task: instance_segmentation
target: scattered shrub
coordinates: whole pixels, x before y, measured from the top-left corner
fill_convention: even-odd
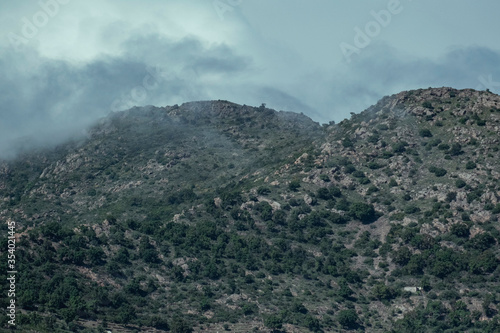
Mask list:
[[[288,186],[290,190],[295,192],[299,189],[301,185],[300,180],[292,180],[289,184]]]
[[[341,326],[349,328],[353,328],[357,326],[357,321],[358,323],[359,318],[355,310],[351,309],[347,309],[349,310],[340,310],[337,316],[337,320]]]
[[[332,195],[328,188],[323,187],[318,189],[316,194],[319,199],[328,200],[332,198]]]
[[[378,192],[379,190],[376,186],[372,185],[367,189],[367,190],[366,194],[369,195],[373,193]]]
[[[356,171],[356,169],[353,164],[349,164],[344,167],[344,172],[348,174],[352,173]]]
[[[463,153],[462,148],[462,146],[458,143],[453,143],[450,149],[449,154],[452,156],[457,156]]]
[[[466,164],[466,169],[470,170],[471,169],[475,169],[476,167],[476,163],[472,161],[468,161]]]
[[[447,193],[446,197],[446,201],[449,202],[454,201],[456,199],[457,193],[455,192],[450,192],[448,193]]]
[[[442,143],[441,139],[437,138],[436,138],[434,139],[433,139],[428,142],[428,146],[433,147],[437,146]]]
[[[435,174],[435,176],[440,177],[441,177],[447,174],[447,171],[445,169],[436,167],[434,166],[432,166],[428,168],[430,172]]]
[[[431,137],[433,136],[430,130],[428,129],[422,129],[419,131],[419,135],[422,137]]]
[[[446,150],[450,149],[450,146],[448,144],[444,143],[443,143],[441,144],[440,144],[437,146],[439,150]]]
[[[392,145],[393,152],[396,153],[402,153],[406,151],[406,147],[408,146],[408,143],[403,141],[399,142],[398,142]]]
[[[257,193],[260,195],[266,195],[270,193],[271,193],[271,191],[268,187],[262,186],[261,186],[257,189]]]
[[[452,225],[452,227],[450,229],[451,233],[458,237],[467,238],[469,237],[470,233],[469,227],[464,223],[459,223]]]
[[[319,177],[322,181],[326,182],[330,182],[330,180],[329,176],[325,174],[321,174]]]
[[[384,166],[376,162],[372,161],[367,164],[367,167],[373,170],[378,169]]]
[[[350,216],[359,220],[365,223],[373,221],[376,217],[376,213],[374,208],[373,205],[360,202],[357,202],[352,204],[349,208],[349,212]]]
[[[424,101],[422,104],[423,107],[429,109],[434,109],[434,108],[431,102],[429,101]]]
[[[420,212],[420,208],[414,205],[406,206],[404,210],[406,214],[412,214]]]
[[[363,171],[357,170],[353,172],[352,175],[353,177],[360,178],[365,178],[365,175]]]

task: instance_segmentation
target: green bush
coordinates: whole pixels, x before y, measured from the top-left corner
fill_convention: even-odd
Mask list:
[[[431,137],[433,136],[430,130],[428,129],[422,129],[419,131],[419,135],[422,137]]]
[[[172,333],[189,333],[193,332],[193,329],[182,319],[178,317],[175,317],[172,322],[170,326],[171,330]]]
[[[431,102],[429,101],[424,101],[422,104],[423,107],[429,109],[434,109],[434,108]]]
[[[321,174],[319,178],[323,181],[326,182],[330,182],[330,180],[329,176],[325,174]]]
[[[353,172],[352,175],[353,177],[360,178],[365,178],[365,175],[363,171],[357,170]]]
[[[392,256],[393,262],[394,262],[399,265],[403,266],[407,264],[410,260],[411,258],[411,254],[410,250],[406,247],[402,247],[397,251],[393,252]]]
[[[428,146],[432,147],[439,146],[437,145],[441,144],[442,140],[438,138],[434,138],[436,139],[433,139],[428,142]]]
[[[465,168],[469,170],[471,169],[475,169],[476,167],[476,163],[472,161],[468,161],[466,164]]]
[[[487,250],[478,257],[475,256],[470,258],[469,267],[469,271],[474,274],[484,274],[491,273],[498,267],[499,261],[491,250]]]
[[[344,167],[344,172],[348,174],[350,174],[356,171],[356,169],[353,164],[349,164],[345,166]]]
[[[456,200],[457,193],[455,192],[448,192],[446,196],[446,201],[449,202]]]
[[[495,238],[488,233],[483,233],[477,235],[473,238],[468,241],[467,247],[469,247],[482,251],[484,251],[488,249],[496,244],[496,242]]]
[[[378,192],[379,190],[376,186],[372,185],[367,189],[367,190],[366,194],[369,195],[373,193]]]
[[[318,189],[316,194],[319,199],[328,200],[332,198],[333,197],[328,188],[325,188],[323,187]]]
[[[87,252],[88,259],[91,264],[94,265],[101,265],[105,263],[105,258],[106,256],[104,252],[101,247],[91,247]]]
[[[430,172],[435,174],[435,176],[440,177],[441,177],[447,174],[447,171],[445,169],[436,167],[434,166],[432,166],[427,169],[430,171]]]
[[[403,141],[399,142],[398,142],[392,145],[392,149],[394,153],[402,153],[406,151],[406,147],[408,146],[408,143]]]
[[[384,166],[374,161],[367,163],[367,167],[373,170],[379,169],[380,168]]]
[[[307,327],[310,331],[315,332],[322,332],[320,323],[318,319],[309,314],[307,315],[306,315],[302,323],[305,327]]]
[[[335,224],[342,224],[346,223],[346,219],[338,213],[333,212],[329,214],[327,218],[329,221]]]
[[[378,300],[388,300],[393,299],[396,293],[391,287],[389,287],[382,283],[379,283],[372,287],[371,293],[371,297]]]
[[[448,144],[444,143],[443,143],[441,144],[440,144],[437,146],[439,150],[446,150],[450,149],[450,146]]]
[[[331,186],[333,187],[329,187],[331,188],[329,189],[332,196],[338,198],[342,197],[342,193],[340,189],[337,187],[335,186]]]
[[[349,214],[350,216],[359,220],[365,223],[370,222],[372,222],[376,217],[376,213],[374,208],[373,205],[360,202],[357,202],[352,204],[349,208]]]
[[[404,208],[404,212],[407,214],[414,214],[420,212],[420,208],[415,205],[410,205]]]
[[[342,198],[338,200],[335,207],[336,207],[336,209],[343,211],[348,211],[350,206],[350,203],[344,198]]]
[[[272,207],[268,202],[264,201],[262,202],[261,202],[255,206],[257,212],[258,211],[259,212],[261,217],[263,221],[271,221],[273,217]]]
[[[451,156],[457,156],[463,153],[461,145],[458,143],[453,143],[451,147],[449,152]]]
[[[288,186],[290,190],[296,192],[300,188],[301,184],[302,183],[298,180],[292,180],[289,184]]]
[[[469,227],[464,223],[459,223],[452,225],[450,229],[451,233],[458,237],[467,238],[468,238],[470,234]]]
[[[345,138],[342,142],[343,147],[348,148],[353,147],[353,141],[349,138]]]
[[[271,191],[268,187],[262,186],[261,186],[257,189],[257,193],[260,195],[266,195],[270,193],[271,193]]]
[[[282,328],[283,321],[282,318],[276,315],[269,315],[264,318],[264,323],[265,327],[269,328],[273,330],[278,330]]]
[[[347,309],[349,310],[340,310],[337,316],[337,320],[341,326],[348,328],[355,328],[359,319],[359,318],[355,310],[351,309]]]
[[[376,144],[379,140],[380,139],[379,135],[376,134],[369,136],[367,139],[368,142],[374,144]]]
[[[388,159],[394,156],[394,154],[392,152],[388,151],[383,151],[382,154],[382,158],[387,159]]]
[[[371,183],[371,182],[368,178],[362,177],[364,178],[358,178],[358,180],[361,185],[365,185]]]

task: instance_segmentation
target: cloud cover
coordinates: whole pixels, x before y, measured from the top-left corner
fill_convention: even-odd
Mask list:
[[[51,0],[43,0],[39,3],[7,4],[0,17],[0,29],[5,37],[0,44],[0,158],[13,157],[21,146],[52,145],[82,132],[85,127],[110,112],[138,105],[172,105],[194,100],[225,99],[242,104],[257,105],[264,103],[273,108],[302,112],[319,122],[338,121],[349,116],[349,112],[360,112],[383,96],[404,90],[432,86],[487,89],[500,93],[500,46],[496,39],[489,39],[490,31],[484,32],[481,20],[469,12],[469,22],[462,23],[482,37],[464,36],[463,43],[457,44],[460,38],[439,31],[446,28],[435,23],[421,29],[418,35],[404,39],[405,29],[412,29],[417,17],[428,19],[430,1],[400,2],[404,9],[348,63],[338,46],[343,42],[353,43],[354,27],[363,27],[374,18],[369,12],[382,10],[388,5],[387,1],[360,2],[342,5],[320,0],[305,4],[301,2],[222,1],[227,7],[214,7],[215,2],[196,0],[188,3],[179,1],[125,1],[121,2],[99,1],[59,3],[57,13],[37,29],[37,33],[18,49],[11,44],[12,34],[22,37],[24,19],[34,22],[35,17]],[[418,45],[410,45],[409,39],[418,42],[421,35],[429,37]],[[466,7],[454,5],[453,9],[457,14]],[[327,12],[339,20],[329,23]],[[487,9],[478,5],[475,10],[479,13]],[[429,34],[433,29],[436,35],[432,39]]]

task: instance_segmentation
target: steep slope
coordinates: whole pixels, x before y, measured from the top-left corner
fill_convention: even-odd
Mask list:
[[[373,332],[399,331],[494,331],[498,324],[499,200],[500,97],[487,92],[441,88],[410,91],[383,98],[379,103],[337,125],[321,126],[302,115],[240,105],[224,101],[195,102],[163,108],[145,107],[112,114],[89,130],[89,138],[2,164],[0,178],[1,220],[17,222],[18,305],[26,313],[17,315],[22,326],[42,331],[75,331],[97,325],[125,331],[154,329],[174,332],[231,330],[239,331],[280,329],[299,332],[356,329]],[[7,241],[2,239],[1,280],[5,281]]]
[[[306,117],[267,109],[242,106],[227,102],[197,102],[165,108],[145,107],[110,115],[89,131],[87,140],[59,147],[58,151],[28,157],[3,166],[2,178],[5,189],[3,193],[12,207],[23,201],[30,204],[20,205],[18,210],[4,211],[4,218],[15,218],[28,227],[41,216],[47,221],[64,219],[65,223],[86,222],[108,213],[129,211],[129,205],[143,200],[158,201],[158,205],[174,200],[177,194],[194,196],[193,191],[202,193],[240,181],[251,173],[257,172],[294,155],[295,148],[302,149],[311,145],[313,140],[322,135],[320,126]],[[172,217],[168,205],[163,205],[164,213]],[[75,221],[75,216],[79,216],[80,221]],[[54,203],[59,209],[53,210]]]

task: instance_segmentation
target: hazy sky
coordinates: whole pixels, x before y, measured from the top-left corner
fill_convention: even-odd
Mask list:
[[[340,121],[352,112],[360,112],[384,96],[408,89],[447,86],[458,88],[488,89],[500,94],[500,38],[499,1],[432,0],[359,0],[355,1],[325,0],[114,0],[66,0],[14,1],[0,0],[0,158],[12,153],[13,142],[29,144],[57,142],[75,133],[81,133],[84,126],[109,113],[139,105],[172,105],[194,100],[225,99],[238,103],[257,106],[263,103],[274,109],[302,112],[319,122]]]

